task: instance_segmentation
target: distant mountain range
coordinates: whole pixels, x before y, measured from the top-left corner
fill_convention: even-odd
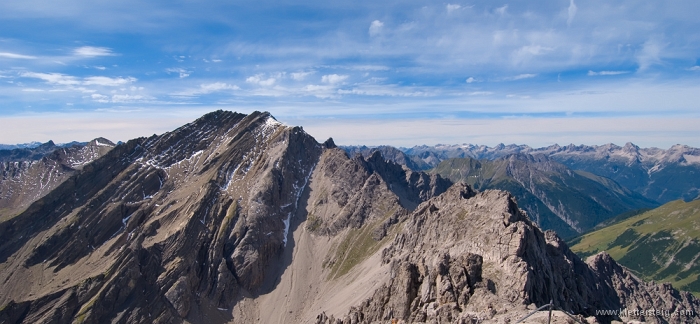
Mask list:
[[[52,141],[30,148],[17,148],[9,150],[0,150],[0,220],[10,218],[19,213],[32,203],[52,191],[86,165],[105,154],[116,145],[105,138],[99,138],[87,143],[74,142],[69,145],[57,146]]]
[[[40,142],[35,141],[33,142],[18,144],[0,144],[0,150],[9,150],[21,148],[34,148],[43,144],[44,143]]]
[[[611,255],[617,261],[645,279],[661,282],[670,282],[676,287],[700,295],[700,200],[688,202],[677,200],[652,210],[584,235],[571,241],[571,249],[583,258],[605,251]]]
[[[25,149],[33,149],[42,146],[70,147],[78,145],[86,145],[88,142],[81,142],[73,141],[69,143],[55,144],[52,140],[45,143],[34,141],[34,142],[19,144],[0,144],[0,151],[4,150]]]
[[[494,189],[507,190],[517,198],[519,206],[527,211],[530,218],[543,228],[556,230],[564,238],[575,236],[603,221],[628,211],[643,208],[656,207],[658,204],[607,179],[584,171],[574,171],[542,154],[534,155],[519,153],[490,160],[476,160],[472,158],[455,158],[444,160],[431,172],[450,179],[455,182],[462,181],[471,185],[478,190]]]
[[[700,150],[689,146],[675,145],[666,150],[655,148],[641,148],[628,142],[624,147],[611,144],[597,146],[575,145],[534,148],[524,145],[498,145],[494,147],[468,144],[455,145],[417,146],[409,148],[353,146],[343,147],[349,154],[367,156],[378,150],[386,159],[415,170],[431,170],[455,181],[465,181],[482,189],[491,188],[511,191],[531,217],[543,228],[555,230],[566,238],[575,235],[621,213],[657,206],[676,199],[692,200],[700,197]],[[531,179],[522,176],[531,174],[538,175]]]

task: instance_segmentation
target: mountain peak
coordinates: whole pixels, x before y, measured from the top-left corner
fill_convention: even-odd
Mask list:
[[[323,144],[324,147],[328,149],[335,148],[338,146],[334,143],[334,141],[332,137],[329,137]]]
[[[98,137],[89,142],[88,145],[99,146],[113,147],[117,145],[116,144],[109,140],[103,137]]]

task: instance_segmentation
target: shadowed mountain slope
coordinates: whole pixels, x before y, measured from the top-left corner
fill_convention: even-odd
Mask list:
[[[479,190],[492,189],[507,190],[515,196],[519,204],[540,227],[557,231],[562,237],[571,237],[592,228],[597,224],[624,212],[637,209],[657,206],[657,204],[617,184],[612,180],[579,171],[574,171],[550,159],[544,155],[512,154],[492,161],[486,160],[475,160],[470,158],[450,159],[441,162],[432,172],[455,181],[464,181]]]

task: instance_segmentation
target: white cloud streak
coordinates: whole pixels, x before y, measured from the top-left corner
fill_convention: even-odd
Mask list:
[[[84,85],[93,85],[113,87],[121,86],[129,84],[137,81],[137,79],[132,77],[122,78],[121,77],[113,78],[101,76],[97,76],[93,77],[86,77],[82,83]]]
[[[312,72],[294,72],[289,74],[293,80],[299,81],[302,81],[308,76],[314,73]]]
[[[77,77],[63,74],[59,73],[46,73],[28,72],[19,73],[21,77],[33,78],[40,79],[50,84],[59,85],[80,85],[81,81]]]
[[[112,52],[111,48],[102,47],[85,46],[74,49],[73,54],[76,56],[89,58],[105,56],[115,56],[116,54]]]
[[[325,83],[334,84],[342,83],[343,81],[347,80],[349,76],[347,75],[330,74],[328,75],[323,75],[321,80]]]
[[[171,73],[175,73],[179,74],[179,78],[185,78],[189,77],[192,72],[192,71],[187,70],[180,68],[169,68],[165,70],[167,71],[165,72]]]
[[[660,64],[663,51],[667,44],[661,41],[658,37],[654,36],[649,39],[644,43],[640,52],[636,57],[639,67],[639,71],[644,71],[653,65]]]
[[[268,87],[274,85],[277,80],[272,77],[266,78],[265,79],[264,74],[259,74],[246,78],[245,82],[258,85],[265,87]]]
[[[626,74],[630,72],[628,71],[601,71],[597,72],[589,70],[587,74],[589,76],[604,76],[617,75]]]
[[[515,81],[525,79],[533,78],[537,76],[537,74],[520,74],[515,76],[503,78],[504,81]]]
[[[448,4],[446,5],[446,9],[448,13],[448,14],[460,9],[461,7],[461,5],[457,4]]]
[[[570,4],[567,11],[568,11],[567,26],[570,26],[572,23],[575,17],[578,10],[578,9],[574,1],[575,0],[570,0]]]
[[[180,96],[195,96],[209,94],[217,92],[226,91],[231,91],[240,90],[239,86],[222,82],[216,82],[212,83],[208,83],[202,84],[197,88],[180,92],[173,95]]]
[[[508,8],[508,4],[499,7],[495,10],[500,16],[504,16],[505,15]]]
[[[22,77],[39,79],[44,81],[49,84],[54,85],[74,86],[79,85],[91,85],[111,87],[123,86],[137,81],[137,79],[132,77],[123,78],[123,77],[112,78],[108,77],[100,76],[87,77],[82,79],[74,76],[58,73],[23,72],[19,74]]]
[[[26,55],[13,53],[5,52],[0,52],[0,58],[17,59],[30,60],[37,59],[37,57],[35,56]]]

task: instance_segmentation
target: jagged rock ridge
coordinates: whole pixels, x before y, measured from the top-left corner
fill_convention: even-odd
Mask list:
[[[592,257],[584,264],[553,231],[542,232],[520,211],[510,195],[501,191],[489,191],[477,193],[467,186],[456,184],[445,193],[422,204],[401,224],[401,230],[381,253],[383,263],[391,268],[391,277],[370,297],[355,306],[345,316],[335,316],[322,313],[317,316],[317,323],[380,323],[398,319],[411,323],[459,323],[514,322],[529,312],[525,305],[541,305],[553,300],[557,308],[581,315],[580,320],[596,315],[595,310],[620,309],[654,309],[691,311],[696,314],[700,304],[689,292],[680,293],[669,286],[642,282],[604,253]],[[667,319],[660,316],[639,316],[638,320],[666,323]],[[697,321],[698,317],[688,316],[673,319],[667,322],[678,323]],[[611,317],[598,316],[600,321],[611,321]]]

